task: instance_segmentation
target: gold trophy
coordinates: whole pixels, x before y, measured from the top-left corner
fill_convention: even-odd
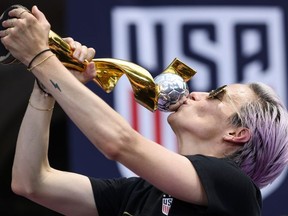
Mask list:
[[[147,70],[140,66],[131,62],[123,60],[110,58],[98,58],[91,61],[95,64],[97,74],[93,81],[99,85],[105,92],[109,93],[113,90],[121,76],[125,73],[132,87],[135,99],[137,102],[152,112],[158,109],[161,111],[170,111],[169,107],[179,101],[183,96],[187,96],[189,92],[186,82],[197,72],[176,58],[175,58],[167,68],[159,75],[154,80],[150,73]],[[49,46],[52,51],[63,64],[66,68],[74,69],[80,71],[84,71],[88,62],[80,62],[72,56],[73,52],[68,44],[58,35],[51,30],[49,33]],[[0,43],[0,63],[5,64],[13,63],[15,59],[4,46]],[[8,12],[13,9],[21,7],[28,11],[28,9],[20,5],[12,5],[1,15],[0,20],[1,22],[6,19],[10,19]]]

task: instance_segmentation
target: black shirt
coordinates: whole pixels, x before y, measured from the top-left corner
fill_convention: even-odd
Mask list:
[[[93,190],[96,205],[100,216],[163,216],[167,215],[172,216],[201,216],[205,215],[222,216],[256,216],[260,215],[261,207],[262,203],[260,190],[256,187],[249,177],[244,174],[234,162],[228,159],[221,159],[199,155],[187,156],[195,168],[207,195],[208,201],[208,206],[200,206],[182,201],[172,197],[162,192],[144,180],[138,177],[111,179],[106,180],[90,178]]]

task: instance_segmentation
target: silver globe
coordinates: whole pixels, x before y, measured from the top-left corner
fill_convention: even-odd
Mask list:
[[[170,73],[164,73],[159,75],[154,78],[155,83],[159,86],[158,105],[158,110],[162,111],[167,112],[171,111],[170,106],[177,103],[183,96],[187,97],[189,93],[188,85],[187,84],[183,79],[182,77],[176,74]]]

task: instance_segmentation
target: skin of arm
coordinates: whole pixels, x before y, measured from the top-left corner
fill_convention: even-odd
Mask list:
[[[50,167],[48,159],[48,153],[49,135],[50,123],[53,110],[48,110],[54,106],[55,101],[53,97],[44,96],[43,92],[38,88],[37,84],[35,84],[22,123],[19,132],[12,172],[12,182],[11,186],[13,191],[18,194],[26,197],[40,204],[65,215],[98,215],[95,205],[92,190],[89,179],[85,176],[73,173],[57,170]],[[81,184],[81,188],[76,186]]]
[[[56,57],[52,57],[33,69],[32,73],[42,82],[71,119],[88,138],[94,146],[98,149],[109,159],[118,161],[149,182],[164,192],[174,197],[185,201],[202,205],[207,205],[207,198],[194,168],[187,158],[168,150],[154,142],[145,138],[136,131],[116,112],[94,93],[92,92],[79,81],[81,76],[85,80],[85,74],[74,76],[76,72],[70,73]],[[59,171],[50,167],[47,156],[49,137],[49,128],[51,116],[51,112],[41,112],[28,106],[19,134],[13,170],[13,178],[12,187],[15,192],[56,211],[69,215],[88,215],[98,213],[94,203],[92,190],[88,178],[77,174]],[[48,33],[50,25],[41,11],[33,6],[32,14],[24,13],[15,25],[15,29],[10,31],[9,36],[0,38],[2,42],[16,58],[20,60],[23,64],[28,65],[32,58],[41,51],[48,48]],[[54,102],[40,94],[38,88],[34,89],[30,99],[34,106],[46,108],[51,107]],[[90,63],[87,68],[86,78],[95,71],[94,64]],[[17,17],[21,12],[17,9],[9,12]],[[53,53],[47,52],[41,55],[42,60]],[[9,24],[4,22],[3,27]]]

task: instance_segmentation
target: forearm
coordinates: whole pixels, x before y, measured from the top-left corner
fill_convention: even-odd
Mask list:
[[[42,178],[43,170],[47,170],[49,166],[47,155],[48,150],[49,134],[49,127],[53,109],[51,109],[54,105],[54,99],[50,97],[45,97],[39,89],[34,89],[31,95],[29,104],[22,122],[19,133],[17,142],[15,155],[12,174],[12,186],[13,190],[17,193],[21,193],[32,192],[29,190],[35,190],[35,186],[40,179]]]
[[[23,22],[16,23],[20,27],[15,28],[17,31],[2,40],[13,56],[29,67],[34,75],[42,82],[68,115],[74,122],[91,141],[96,147],[106,155],[115,147],[118,148],[120,143],[124,143],[123,138],[124,140],[132,136],[126,135],[133,131],[127,122],[102,100],[93,93],[75,78],[52,53],[51,51],[43,53],[40,52],[49,48],[48,41],[48,37],[50,29],[50,25],[43,14],[35,7],[32,7],[32,14],[27,13],[23,16]],[[83,54],[80,56],[90,59],[96,53],[89,50],[83,53],[83,47],[75,50]],[[9,14],[17,16],[20,11],[14,10]],[[9,27],[9,22],[5,22],[5,27]],[[33,41],[33,43],[26,43],[22,41]],[[21,38],[19,33],[21,28]]]
[[[117,144],[121,144],[127,136],[126,132],[131,132],[131,126],[117,113],[99,97],[76,79],[62,64],[56,57],[55,57],[38,66],[32,71],[37,78],[45,85],[48,90],[55,98],[60,105],[67,114],[80,129],[90,140],[95,146],[107,156],[113,149],[119,147]],[[49,56],[49,52],[45,55]]]

